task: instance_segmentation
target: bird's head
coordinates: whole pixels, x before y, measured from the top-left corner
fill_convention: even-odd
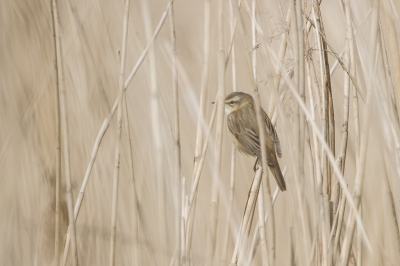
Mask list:
[[[233,92],[228,95],[225,99],[225,112],[227,115],[231,113],[248,104],[253,102],[253,98],[251,95],[241,92]]]

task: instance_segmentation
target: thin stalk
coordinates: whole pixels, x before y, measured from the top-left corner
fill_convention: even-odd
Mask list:
[[[362,238],[361,233],[358,227],[357,232],[357,258],[356,260],[357,266],[362,266]],[[360,212],[360,216],[362,216],[362,204],[360,204],[359,211]]]
[[[183,182],[181,179],[181,142],[180,137],[179,114],[179,101],[178,78],[178,71],[176,65],[176,59],[177,55],[176,48],[175,25],[174,11],[174,7],[172,1],[170,1],[170,14],[169,14],[171,30],[172,56],[172,88],[174,96],[174,118],[175,122],[174,135],[174,139],[175,169],[176,187],[180,188]],[[177,226],[176,231],[176,242],[178,253],[178,261],[177,266],[181,265],[180,262],[185,263],[185,245],[181,245],[181,228],[185,224],[181,225],[181,218],[182,214],[181,205],[181,200],[178,196],[177,205],[177,218],[176,222]],[[183,194],[178,190],[177,196]]]
[[[161,134],[162,130],[162,121],[160,115],[160,96],[158,88],[157,67],[157,60],[154,46],[151,46],[149,53],[150,90],[150,106],[152,130],[153,153],[155,158],[155,168],[157,184],[158,215],[159,218],[158,225],[160,239],[159,243],[163,246],[167,246],[169,242],[168,239],[168,234],[167,225],[164,221],[168,218],[166,210],[166,185],[164,171],[164,151]],[[153,28],[149,3],[147,0],[142,0],[142,8],[144,16],[145,33],[148,44],[151,41]],[[160,259],[164,262],[166,258],[163,254]],[[170,4],[169,7],[171,9]]]
[[[69,143],[68,122],[67,103],[63,69],[62,60],[62,53],[61,42],[60,42],[57,50],[57,54],[59,65],[58,64],[59,75],[61,87],[60,95],[60,110],[61,126],[63,134],[63,150],[65,175],[67,183],[67,192],[66,190],[67,198],[69,229],[71,232],[72,247],[73,257],[73,265],[76,266],[78,265],[78,258],[76,238],[75,223],[73,207],[72,183],[71,178],[70,160]],[[61,38],[58,36],[59,42]]]
[[[279,50],[278,55],[278,61],[279,59],[281,63],[282,62],[285,56],[287,47],[287,35],[284,31],[282,33]],[[277,99],[273,99],[275,94],[271,94],[271,98],[268,107],[269,105],[268,113],[269,117],[273,118],[276,108]],[[282,71],[279,65],[278,65],[276,66],[275,67],[275,80],[274,78],[276,92],[279,92],[279,86],[281,78],[281,71]],[[291,23],[291,18],[290,7],[287,12],[286,18],[286,22],[289,26]],[[275,120],[271,122],[275,123]]]
[[[230,188],[229,201],[227,213],[226,226],[225,230],[221,256],[221,265],[225,265],[227,261],[227,257],[229,242],[231,229],[230,226],[230,222],[232,214],[233,202],[234,197],[235,179],[235,167],[236,149],[234,145],[232,145],[231,158],[231,167],[230,184]]]
[[[343,112],[342,135],[341,145],[340,150],[339,159],[341,163],[341,170],[343,176],[344,174],[345,166],[347,151],[348,133],[349,113],[349,102],[350,88],[351,84],[349,75],[345,74],[344,79],[344,87]],[[350,56],[350,48],[353,44],[352,37],[352,32],[351,21],[350,12],[351,14],[350,6],[348,0],[344,0],[345,7],[346,21],[346,47],[344,56],[344,60],[347,64],[347,67],[350,68],[351,61]],[[333,191],[334,210],[336,210],[339,198],[340,191],[340,187],[337,179]]]
[[[57,5],[56,0],[51,0],[52,25],[51,23],[52,29],[54,47],[54,51],[55,85],[55,94],[56,128],[56,179],[55,196],[56,194],[55,204],[56,208],[55,213],[55,266],[58,266],[60,262],[60,201],[61,179],[61,137],[60,114],[60,106],[59,97],[60,89],[58,67],[57,47],[59,46],[59,34]]]
[[[133,235],[133,247],[132,251],[133,259],[135,265],[140,265],[140,259],[139,261],[140,252],[138,243],[139,233],[139,223],[140,219],[138,217],[140,214],[138,205],[139,203],[138,199],[134,173],[133,153],[132,148],[132,141],[130,135],[130,131],[128,111],[126,95],[124,92],[124,111],[125,115],[122,117],[125,117],[125,121],[123,123],[125,126],[125,130],[127,141],[127,145],[129,148],[129,154],[130,174],[132,178],[132,196],[133,200],[132,204],[133,206],[133,213],[132,217],[133,219],[132,227]]]
[[[348,134],[349,112],[349,102],[350,88],[351,84],[349,75],[345,74],[344,81],[344,97],[342,133],[342,137],[339,157],[341,172],[344,176],[347,151]],[[351,13],[350,6],[348,0],[345,0],[344,3],[345,7],[346,25],[346,44],[344,57],[344,61],[346,62],[349,69],[351,68],[351,73],[355,76],[355,66],[354,61],[351,61],[350,52],[353,45],[353,41],[352,36],[353,36],[351,20]],[[344,211],[345,198],[342,198],[343,205],[338,210],[338,205],[340,193],[340,185],[337,179],[333,189],[333,210]],[[340,238],[340,232],[339,230],[337,235],[334,226],[332,230],[334,233],[332,240],[334,241],[334,250],[332,260],[334,264],[336,261],[336,254],[337,246],[339,242]],[[344,214],[340,212],[340,230],[342,225]],[[339,218],[338,212],[333,214]],[[353,52],[353,58],[354,56],[354,50]]]
[[[386,20],[387,30],[389,38],[390,48],[395,80],[395,82],[397,89],[398,102],[400,103],[400,60],[398,44],[395,25],[393,19],[393,15],[392,8],[388,0],[383,0],[384,7],[386,15],[385,14]]]
[[[294,71],[293,82],[296,88],[298,88],[300,94],[300,62],[299,39],[298,21],[297,17],[298,15],[296,6],[299,6],[295,0],[292,0],[289,7],[293,20],[291,24],[292,32],[292,43],[294,58]],[[293,122],[293,131],[295,136],[294,145],[295,145],[294,150],[294,157],[296,161],[294,163],[296,171],[299,175],[300,167],[300,120],[299,109],[298,105],[294,105]]]
[[[305,81],[304,58],[304,26],[302,12],[302,0],[296,0],[296,13],[297,23],[298,39],[299,73],[298,82],[299,80],[299,92],[300,96],[305,103]],[[304,157],[305,123],[305,118],[303,113],[299,111],[299,107],[297,106],[297,110],[299,117],[299,156],[298,160],[299,174],[299,179],[303,181],[304,171]]]
[[[116,238],[117,216],[118,189],[119,178],[120,160],[121,133],[122,123],[123,104],[124,87],[125,73],[126,51],[128,28],[129,12],[130,0],[126,0],[125,3],[124,19],[122,44],[121,61],[119,75],[119,84],[118,107],[117,130],[117,142],[116,147],[114,168],[113,179],[113,185],[112,208],[111,226],[110,249],[110,257],[109,266],[115,266],[115,254]]]
[[[200,110],[198,115],[196,143],[193,173],[194,176],[197,171],[198,166],[202,150],[203,142],[203,135],[202,122],[205,118],[207,94],[208,90],[208,86],[210,59],[210,45],[211,23],[211,0],[204,0],[204,46],[203,69],[201,86],[200,101]],[[187,233],[186,246],[186,254],[185,256],[187,260],[190,255],[191,246],[192,240],[192,226],[194,217],[190,217],[191,220],[186,220],[186,229]],[[189,265],[189,259],[186,264]]]
[[[179,109],[179,102],[178,79],[176,60],[177,55],[176,48],[176,41],[175,26],[174,9],[173,2],[170,0],[169,4],[170,6],[169,20],[170,22],[170,31],[172,54],[171,58],[172,60],[172,84],[174,103],[174,130],[173,134],[174,142],[174,172],[176,180],[175,181],[175,186],[178,190],[176,195],[178,195],[177,200],[177,214],[175,236],[177,256],[177,265],[180,265],[181,261],[184,263],[185,253],[182,249],[181,240],[181,226],[182,204],[181,199],[183,187],[181,187],[183,184],[183,180],[181,180],[181,159],[180,136]]]
[[[264,216],[264,200],[263,189],[260,185],[258,196],[258,204],[259,224],[260,230],[259,230],[261,245],[262,265],[268,265],[268,249],[267,245],[265,228],[265,224],[263,220]],[[255,49],[252,54],[252,59],[253,75],[254,83],[257,84],[257,50]],[[253,20],[252,27],[252,37],[253,47],[257,47],[257,33],[255,25],[255,20]],[[255,18],[256,15],[256,0],[252,0],[252,13]],[[265,179],[264,182],[270,182]],[[250,223],[249,229],[252,227]],[[263,155],[266,156],[266,151]],[[268,185],[267,184],[269,190],[269,183]],[[260,143],[265,143],[264,141]],[[270,245],[272,244],[270,241]],[[259,126],[262,127],[264,126]],[[266,169],[268,168],[263,168]]]
[[[361,219],[357,212],[357,209],[354,202],[352,197],[347,187],[347,183],[346,183],[342,174],[340,170],[336,164],[335,159],[327,143],[324,141],[323,136],[318,127],[312,118],[312,117],[304,103],[301,99],[292,82],[287,73],[283,72],[282,73],[288,85],[288,87],[291,91],[294,98],[299,104],[307,119],[312,127],[316,137],[321,144],[322,148],[326,153],[330,162],[333,167],[334,172],[337,176],[340,182],[341,188],[349,203],[352,209],[356,211],[355,213],[355,217],[357,224],[362,230],[363,235],[363,239],[370,252],[372,249],[370,242],[367,236]],[[270,51],[273,49],[269,46],[266,46]],[[271,53],[272,56],[275,56],[275,54]],[[272,58],[277,61],[276,57]]]
[[[266,238],[265,226],[264,215],[264,198],[263,194],[264,194],[263,190],[263,186],[260,186],[260,191],[258,195],[258,206],[259,222],[258,220],[259,226],[259,233],[261,246],[262,264],[263,265],[268,265],[268,254]]]
[[[388,90],[389,95],[390,93],[391,111],[393,114],[398,128],[399,122],[399,116],[398,116],[396,100],[395,91],[392,79],[391,73],[388,56],[387,53],[386,44],[381,23],[380,24],[380,37],[383,55],[382,56],[385,73],[386,86]]]
[[[232,214],[233,202],[234,198],[235,178],[235,171],[236,147],[232,144],[231,153],[231,160],[230,183],[230,188],[228,208],[227,212],[226,225],[221,255],[221,264],[226,266],[227,260],[227,256],[229,244],[231,228],[230,224]],[[232,89],[235,93],[236,89],[237,77],[236,72],[236,68],[235,45],[233,39],[232,42],[231,54],[232,60]],[[229,1],[230,5],[231,12],[231,34],[233,35],[236,28],[237,19],[234,18],[233,8],[232,5],[232,1]],[[233,25],[232,24],[234,20]]]
[[[364,111],[363,127],[362,131],[360,147],[360,158],[358,162],[357,172],[354,191],[354,202],[357,208],[359,207],[361,200],[362,190],[365,174],[365,167],[368,144],[369,131],[372,109],[372,105],[375,75],[374,66],[376,65],[375,58],[377,44],[378,24],[378,13],[379,11],[378,0],[374,0],[373,5],[371,32],[371,41],[370,39],[371,47],[370,53],[369,86],[366,104]],[[351,245],[355,228],[355,215],[356,209],[350,215],[341,254],[341,266],[348,266]]]
[[[109,126],[111,120],[118,106],[118,97],[108,115],[104,120],[102,125],[96,138],[89,163],[82,183],[81,188],[76,201],[74,209],[74,218],[76,222],[83,201],[85,192],[93,167],[94,163],[96,159],[99,148],[103,138]],[[168,4],[153,35],[151,42],[148,43],[145,49],[142,53],[135,66],[127,79],[124,84],[124,90],[128,90],[127,89],[130,83],[142,64],[147,55],[150,48],[153,44],[159,33],[167,17],[169,10],[169,4]],[[71,238],[69,230],[68,230],[65,242],[62,263],[63,266],[66,264]]]
[[[329,65],[326,69],[327,61],[327,56],[324,52],[326,45],[320,36],[319,32],[323,32],[322,20],[318,3],[314,0],[313,3],[313,9],[314,19],[317,31],[316,32],[316,36],[320,53],[320,63],[322,99],[322,114],[321,118],[322,122],[322,130],[325,142],[330,144],[329,137],[329,90],[330,86],[329,69]],[[319,203],[321,223],[323,256],[323,265],[327,266],[329,261],[328,238],[330,230],[330,215],[328,199],[329,199],[330,182],[330,175],[328,159],[323,149],[322,152],[322,159],[321,169],[322,177],[318,179],[319,199]]]
[[[210,43],[211,21],[211,4],[210,0],[205,0],[204,5],[204,45],[203,69],[201,85],[200,100],[200,110],[198,115],[197,130],[196,147],[195,149],[194,172],[195,173],[201,154],[203,143],[203,130],[201,124],[205,117],[206,105],[208,86],[210,59]]]
[[[394,92],[393,85],[391,78],[390,67],[388,63],[387,53],[386,46],[382,29],[382,27],[380,24],[380,29],[382,52],[383,65],[384,65],[386,81],[386,85],[389,90],[390,95],[390,99],[392,110],[391,110],[393,117],[394,115],[394,120],[398,125],[399,123],[395,97],[391,92]],[[385,176],[387,182],[389,198],[391,202],[393,218],[396,226],[398,248],[400,248],[400,229],[397,217],[397,213],[394,199],[393,194],[393,190],[392,185],[388,177],[388,173]],[[386,154],[385,159],[385,163],[388,169]],[[389,173],[389,170],[386,171]]]
[[[207,233],[206,247],[205,251],[206,261],[212,262],[214,257],[217,232],[218,219],[219,197],[219,189],[218,184],[221,173],[222,150],[223,130],[224,114],[225,82],[225,64],[224,41],[224,0],[219,0],[218,3],[218,60],[218,93],[217,100],[218,102],[216,131],[215,154],[215,159],[212,184],[210,216],[210,226]]]
[[[267,170],[267,154],[265,142],[265,137],[266,132],[265,123],[262,117],[260,95],[259,97],[258,87],[256,65],[256,51],[253,51],[253,72],[252,70],[253,78],[253,90],[257,119],[258,127],[260,131],[260,142],[262,158],[262,163],[263,169]],[[267,231],[268,239],[267,243],[268,249],[268,266],[275,266],[275,227],[275,222],[274,211],[272,203],[272,198],[270,185],[268,177],[265,179],[266,189],[266,196],[267,212],[269,213],[270,219],[267,225]],[[255,46],[257,37],[256,32],[257,23],[256,18],[256,7],[254,2],[253,6],[252,19],[253,46]]]
[[[238,260],[238,256],[241,249],[242,240],[243,240],[245,235],[246,229],[248,225],[251,218],[251,210],[255,205],[261,183],[261,180],[263,172],[263,168],[262,166],[258,166],[249,194],[246,205],[245,210],[242,221],[240,227],[238,237],[232,257],[231,261],[231,265],[237,265]]]
[[[180,135],[179,108],[178,76],[176,62],[177,53],[176,48],[175,26],[174,11],[174,7],[172,1],[170,1],[170,14],[169,16],[170,20],[172,51],[172,82],[174,101],[174,139],[175,171],[176,185],[177,191],[176,195],[178,195],[177,204],[176,236],[176,244],[178,253],[177,255],[178,261],[177,265],[179,266],[181,261],[185,265],[185,245],[181,245],[181,228],[185,224],[181,225],[181,217],[182,213],[181,206],[181,198],[179,197],[182,193],[180,191],[184,189],[183,182],[181,179],[181,158]]]
[[[198,186],[200,179],[201,174],[205,159],[206,154],[208,149],[209,139],[214,123],[217,111],[218,102],[216,102],[210,119],[208,130],[205,141],[203,147],[202,152],[197,169],[196,173],[193,173],[193,179],[192,177],[193,183],[192,188],[188,202],[188,206],[185,209],[186,237],[186,265],[189,265],[190,259],[190,248],[189,250],[190,244],[187,242],[192,239],[194,216],[196,199]]]
[[[260,230],[260,219],[255,229],[252,242],[250,249],[248,260],[246,265],[249,266],[251,265],[255,255],[257,247],[260,241],[260,236],[261,236],[259,232]],[[280,190],[279,187],[276,187],[273,197],[273,204],[274,206],[277,197]],[[266,213],[264,218],[263,223],[264,224],[267,222],[268,218],[268,213]],[[284,178],[285,177],[285,173],[283,173]]]

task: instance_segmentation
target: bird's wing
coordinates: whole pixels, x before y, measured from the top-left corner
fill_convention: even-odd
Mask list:
[[[227,118],[227,122],[228,128],[232,134],[243,147],[245,150],[241,151],[249,154],[254,156],[261,157],[261,152],[259,138],[256,130],[248,126],[249,125],[248,121],[241,116],[234,112],[229,114]]]
[[[277,155],[280,159],[282,156],[282,154],[280,142],[276,131],[270,119],[264,110],[262,109],[263,116],[266,126],[267,132],[272,138],[274,143],[274,147]]]

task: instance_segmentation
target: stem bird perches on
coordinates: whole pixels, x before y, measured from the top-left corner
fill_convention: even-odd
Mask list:
[[[111,226],[110,249],[110,257],[109,266],[115,266],[115,255],[116,237],[117,215],[118,191],[120,160],[121,133],[122,125],[123,104],[124,87],[125,73],[126,51],[128,28],[129,12],[130,0],[125,0],[124,22],[123,27],[122,51],[121,56],[121,61],[119,75],[119,83],[118,106],[117,129],[117,140],[115,156],[115,160],[113,178],[113,185],[112,208]]]

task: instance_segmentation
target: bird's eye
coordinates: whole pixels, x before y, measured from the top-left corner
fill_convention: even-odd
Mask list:
[[[234,101],[230,101],[229,104],[229,105],[233,105]]]

